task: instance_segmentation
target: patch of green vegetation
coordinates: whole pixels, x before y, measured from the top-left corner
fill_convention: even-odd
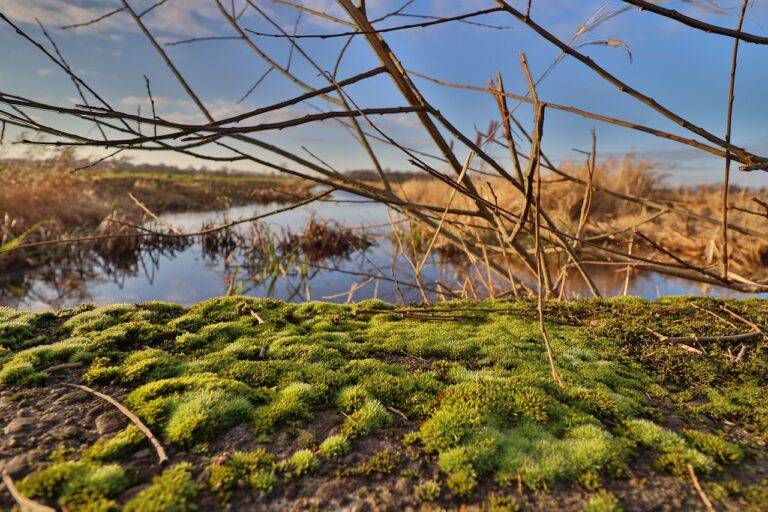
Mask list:
[[[361,475],[384,474],[392,473],[399,465],[402,457],[400,452],[388,449],[384,449],[371,455],[367,460],[348,470],[344,471],[344,474],[351,475]]]
[[[339,433],[328,437],[319,445],[319,454],[325,458],[331,458],[338,457],[346,453],[349,448],[349,442],[347,438]]]
[[[280,462],[276,465],[276,469],[282,472],[286,479],[290,479],[299,477],[307,473],[315,471],[319,466],[319,462],[313,452],[308,449],[303,449],[295,452],[288,458]]]
[[[162,427],[165,436],[172,442],[189,446],[200,441],[213,438],[219,433],[248,420],[253,416],[254,404],[263,402],[269,394],[264,390],[256,390],[238,381],[222,378],[212,374],[201,373],[187,376],[159,380],[143,385],[132,392],[126,399],[126,404],[133,410],[151,427]]]
[[[440,484],[434,480],[426,480],[414,486],[413,491],[414,496],[421,502],[428,501],[433,501],[439,498],[441,491]]]
[[[111,437],[102,438],[86,450],[82,457],[84,461],[106,462],[118,460],[121,458],[134,452],[146,439],[144,435],[135,425],[131,424]]]
[[[198,487],[191,475],[191,465],[187,463],[180,463],[163,471],[161,475],[154,477],[150,486],[143,490],[133,498],[127,502],[123,510],[127,512],[186,512],[196,510],[197,506],[195,502],[198,492]]]
[[[274,456],[261,449],[257,449],[251,452],[235,452],[227,460],[215,462],[208,467],[209,475],[209,482],[212,489],[219,492],[226,493],[234,489],[248,487],[267,492],[271,490],[278,481],[273,468]]]
[[[343,424],[342,431],[343,435],[349,438],[354,438],[366,435],[376,429],[383,428],[389,426],[392,421],[392,417],[386,409],[378,400],[372,399],[367,399],[362,406],[346,418]]]
[[[47,381],[48,377],[42,370],[54,365],[66,362],[73,362],[80,359],[84,356],[84,350],[85,338],[71,338],[66,340],[44,345],[39,345],[16,353],[10,360],[5,363],[0,371],[0,383],[8,385],[38,385]]]
[[[26,496],[32,498],[45,498],[54,500],[63,508],[73,510],[102,511],[104,512],[118,510],[118,506],[114,499],[126,486],[127,480],[124,471],[120,466],[115,464],[103,465],[69,461],[52,463],[42,470],[23,479],[18,486],[20,491]]]
[[[623,510],[618,499],[612,493],[605,491],[600,491],[591,497],[584,505],[584,512],[620,512]]]
[[[744,455],[743,451],[737,444],[730,442],[719,436],[686,428],[682,433],[694,447],[703,453],[711,457],[721,464],[736,464],[740,462]]]
[[[520,510],[520,506],[517,500],[511,496],[506,496],[494,493],[491,493],[489,496],[484,508],[484,512],[517,512]]]
[[[320,303],[288,304],[273,300],[231,296],[208,300],[187,309],[157,302],[99,307],[86,306],[53,314],[19,313],[0,307],[0,384],[35,387],[47,383],[45,368],[70,361],[88,364],[83,380],[95,387],[111,382],[130,391],[123,401],[166,444],[211,460],[205,478],[223,500],[235,489],[257,489],[265,494],[276,486],[280,477],[299,481],[323,463],[339,473],[371,478],[398,470],[406,453],[432,473],[407,469],[415,479],[440,474],[440,482],[428,480],[414,487],[418,499],[426,502],[448,495],[468,501],[488,482],[504,488],[558,489],[560,484],[577,485],[593,493],[586,510],[612,510],[610,497],[599,491],[607,479],[627,477],[636,459],[651,453],[659,471],[685,476],[690,463],[727,505],[758,502],[760,486],[734,488],[717,481],[719,465],[741,465],[746,458],[740,446],[719,435],[688,429],[675,432],[659,424],[668,413],[683,418],[686,425],[702,424],[702,414],[716,423],[729,421],[740,437],[768,440],[768,341],[756,338],[739,364],[728,357],[728,343],[707,343],[707,354],[693,355],[650,336],[647,327],[666,335],[736,334],[733,327],[694,308],[694,304],[722,314],[721,305],[762,326],[768,319],[765,302],[678,298],[650,302],[632,298],[546,303],[545,317],[563,387],[554,384],[537,325],[535,302],[454,302],[432,307],[433,313],[462,317],[455,321],[431,321],[391,314],[394,307],[374,300],[351,306]],[[85,475],[127,457],[147,441],[131,426],[84,449],[79,461],[66,462],[64,453],[52,466],[28,478],[39,478],[35,488],[41,498],[78,505]],[[238,424],[260,442],[287,440],[291,456],[279,461],[264,450],[218,454],[220,436]],[[389,447],[349,470],[340,467],[356,443],[373,443],[384,428],[388,440],[397,432],[406,448]],[[500,495],[481,504],[487,510],[514,510],[517,503]],[[112,490],[93,492],[93,506],[117,507]],[[189,466],[172,474],[179,479],[200,480]],[[153,500],[171,499],[156,489]]]
[[[679,475],[687,474],[687,465],[693,466],[697,471],[709,472],[715,469],[716,465],[712,458],[694,448],[688,446],[683,437],[648,420],[642,419],[634,419],[627,422],[626,426],[629,437],[641,445],[658,453],[657,464],[660,469]]]

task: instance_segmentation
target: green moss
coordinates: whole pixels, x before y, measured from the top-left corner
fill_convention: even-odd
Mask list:
[[[139,415],[150,427],[161,427],[170,441],[187,445],[207,439],[239,423],[249,420],[253,413],[254,404],[264,401],[268,395],[265,391],[259,391],[237,381],[223,378],[210,374],[195,374],[192,375],[160,380],[146,384],[133,391],[126,399],[126,405]]]
[[[426,480],[414,486],[413,491],[414,496],[421,502],[438,500],[441,490],[440,484],[434,480]]]
[[[386,449],[375,453],[362,463],[344,472],[345,474],[352,475],[388,474],[393,472],[399,465],[401,461],[401,454],[397,451]]]
[[[211,389],[187,393],[176,403],[165,427],[165,434],[171,442],[188,445],[211,438],[216,434],[249,419],[253,410],[252,404],[245,398],[222,390]]]
[[[32,498],[40,498],[55,499],[62,508],[74,510],[107,511],[118,509],[116,502],[111,499],[116,496],[125,488],[127,481],[124,471],[120,466],[112,464],[108,465],[91,464],[82,462],[58,462],[50,465],[42,470],[23,479],[19,484],[19,490],[26,496]]]
[[[358,384],[353,386],[349,386],[341,390],[337,396],[336,403],[339,409],[343,412],[348,414],[362,407],[371,396],[363,385]]]
[[[736,444],[728,441],[719,436],[689,429],[685,429],[683,434],[691,443],[696,449],[713,458],[718,462],[724,464],[736,464],[740,462],[743,457],[743,450]]]
[[[730,326],[694,308],[694,304],[714,310],[723,304],[759,325],[768,320],[765,302],[678,298],[651,302],[634,299],[550,302],[544,305],[550,340],[565,387],[554,385],[536,323],[536,304],[531,301],[455,302],[426,307],[434,315],[462,316],[461,322],[431,321],[393,315],[394,306],[374,302],[352,307],[319,303],[287,304],[268,299],[226,296],[183,309],[165,302],[95,308],[88,306],[53,314],[19,313],[0,307],[0,384],[33,385],[46,383],[46,367],[77,360],[90,365],[83,379],[91,384],[116,383],[133,389],[123,402],[167,443],[213,461],[206,472],[211,486],[225,498],[236,488],[270,491],[280,475],[300,480],[322,460],[340,474],[370,475],[393,472],[406,453],[421,465],[418,475],[440,472],[444,490],[465,501],[491,481],[501,487],[551,488],[560,483],[580,483],[588,492],[596,492],[607,478],[627,475],[638,457],[650,451],[659,470],[685,476],[688,464],[707,477],[706,487],[713,488],[717,464],[743,464],[743,450],[720,436],[687,430],[676,433],[644,418],[662,421],[651,398],[661,398],[691,425],[698,414],[733,423],[757,442],[768,440],[768,341],[756,340],[738,365],[730,360],[726,343],[708,343],[707,354],[695,358],[675,347],[659,343],[645,328],[668,334],[734,334]],[[66,484],[107,462],[121,460],[145,443],[143,436],[132,426],[85,449],[80,460],[55,470],[63,474],[44,499],[84,506],[77,492],[65,491]],[[264,452],[220,454],[220,435],[239,423],[261,442],[272,436],[289,441],[292,456],[278,463]],[[380,438],[376,431],[394,424],[407,432],[403,437],[404,451],[381,451],[350,470],[336,467],[339,458],[366,435],[365,445]],[[114,495],[99,494],[87,503],[97,509],[116,508]],[[741,489],[723,493],[727,504],[749,502]],[[483,508],[505,510],[516,505],[487,498]],[[336,433],[319,443],[304,431]],[[360,308],[379,310],[379,314],[359,313]],[[252,311],[266,321],[259,324]]]
[[[514,497],[501,495],[495,493],[491,493],[488,498],[484,508],[482,509],[486,512],[517,512],[520,510],[520,506],[518,502]]]
[[[86,339],[82,338],[71,338],[65,340],[45,345],[41,345],[18,352],[8,361],[4,364],[0,372],[0,383],[11,385],[36,385],[44,383],[48,377],[42,370],[54,365],[66,362],[72,362],[87,358]]]
[[[315,397],[312,386],[302,382],[294,382],[282,389],[269,404],[258,409],[254,416],[254,424],[257,432],[264,433],[269,433],[277,426],[292,423],[298,423],[312,420],[311,406]]]
[[[708,472],[715,469],[715,463],[713,459],[697,450],[688,446],[681,436],[648,420],[640,419],[627,421],[626,426],[629,436],[642,445],[659,453],[657,464],[662,470],[675,474],[682,475],[687,473],[687,468],[689,464],[699,471]]]
[[[319,454],[325,458],[332,458],[341,456],[349,450],[349,442],[347,438],[339,433],[328,437],[319,445]]]
[[[215,462],[208,467],[210,485],[212,489],[224,493],[234,489],[248,487],[267,492],[273,488],[277,481],[273,468],[274,457],[262,449],[257,449],[251,452],[235,452],[227,460]]]
[[[343,424],[342,431],[343,435],[349,438],[354,438],[366,435],[376,429],[387,427],[391,424],[392,418],[383,405],[378,401],[374,399],[370,399],[365,401],[362,407],[357,410],[346,418]]]
[[[191,475],[191,465],[187,463],[180,463],[172,467],[164,470],[162,474],[153,478],[151,485],[142,491],[125,504],[124,512],[184,512],[196,510],[195,500],[198,493],[198,487]]]
[[[592,496],[584,505],[584,512],[620,512],[623,510],[617,498],[609,492],[605,491],[601,491]]]
[[[134,452],[146,439],[144,435],[136,426],[132,424],[111,437],[99,439],[96,443],[86,450],[83,456],[83,460],[89,461],[105,462],[117,460]]]
[[[287,479],[296,478],[301,476],[307,473],[315,471],[318,467],[319,463],[314,453],[308,449],[296,451],[288,458],[277,464],[276,468],[283,472]]]

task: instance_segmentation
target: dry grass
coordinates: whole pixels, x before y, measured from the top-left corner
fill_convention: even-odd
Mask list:
[[[584,231],[584,237],[625,252],[634,235],[634,252],[668,260],[665,249],[695,264],[715,270],[719,257],[720,226],[672,213],[666,213],[650,220],[659,211],[595,190]],[[624,159],[607,159],[597,163],[594,176],[596,187],[661,203],[679,206],[693,213],[718,218],[721,199],[715,188],[707,186],[670,186],[666,176],[650,161],[627,155]],[[576,232],[584,198],[584,186],[561,178],[552,173],[545,173],[542,182],[542,205],[565,232],[572,235]],[[731,230],[732,245],[730,254],[735,272],[756,279],[768,277],[768,243],[763,239],[747,236]],[[768,231],[767,210],[751,199],[762,196],[767,191],[732,187],[730,199],[732,207],[728,222],[762,231]],[[445,208],[450,186],[435,180],[413,180],[402,183],[402,194],[411,201]],[[499,178],[482,177],[482,186],[478,186],[481,196],[490,201],[494,201],[489,184],[502,207],[517,214],[522,210],[524,197],[507,182]],[[586,164],[568,163],[560,166],[561,171],[586,181],[589,177]],[[459,194],[453,202],[453,209],[472,209],[473,199]],[[592,251],[584,247],[585,256],[605,259],[605,253]],[[453,215],[448,218],[466,225],[477,220]],[[658,247],[654,247],[642,239],[643,234],[651,237]],[[495,244],[495,235],[485,235],[489,244]],[[749,210],[763,215],[748,213],[741,210]]]
[[[113,169],[70,172],[79,165],[71,152],[63,151],[48,159],[0,162],[0,246],[24,236],[24,243],[87,236],[135,233],[134,225],[144,223],[147,214],[130,198],[129,192],[151,211],[158,214],[177,211],[223,209],[235,204],[290,202],[308,197],[310,184],[295,179],[260,176],[222,175],[163,172],[125,172]],[[104,239],[90,245],[99,253],[133,255],[140,248],[142,242],[136,237]],[[34,265],[37,260],[24,251],[0,259],[0,268],[23,263]],[[45,249],[41,257],[47,259],[62,248]]]

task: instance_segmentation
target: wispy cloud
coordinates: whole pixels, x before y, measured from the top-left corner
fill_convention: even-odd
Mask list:
[[[0,0],[0,10],[7,16],[17,22],[24,23],[35,23],[39,20],[45,26],[56,27],[88,22],[117,8],[120,3],[110,0]],[[194,35],[203,36],[212,34],[210,24],[212,20],[218,21],[220,17],[213,3],[207,0],[184,0],[166,3],[147,14],[145,20],[151,28],[161,34],[184,36]],[[135,31],[135,26],[126,13],[118,13],[94,24],[77,29],[82,32],[103,34],[115,41],[119,41],[121,37],[120,32]],[[155,2],[146,0],[134,0],[131,5],[139,13]]]

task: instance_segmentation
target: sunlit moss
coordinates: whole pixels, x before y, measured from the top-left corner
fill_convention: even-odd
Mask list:
[[[311,405],[314,397],[312,386],[301,382],[296,382],[289,385],[277,393],[273,400],[268,404],[258,409],[254,416],[254,424],[257,431],[263,433],[269,433],[276,426],[292,422],[305,422],[312,419]]]
[[[682,433],[691,443],[694,447],[703,453],[712,457],[718,462],[724,464],[736,464],[743,458],[744,452],[737,444],[730,442],[719,436],[686,428]]]
[[[165,434],[170,441],[182,444],[191,444],[198,441],[212,438],[218,433],[250,419],[255,405],[266,400],[268,393],[257,390],[237,381],[226,379],[210,374],[195,374],[191,375],[154,381],[135,390],[126,398],[126,404],[130,407],[151,426],[163,427]]]
[[[0,383],[7,384],[17,384],[30,385],[41,384],[47,380],[47,375],[41,371],[48,367],[61,363],[88,358],[86,347],[87,340],[80,338],[71,338],[62,341],[46,345],[41,345],[18,352],[0,369]]]
[[[198,491],[198,486],[193,479],[191,473],[191,465],[187,463],[181,463],[164,470],[162,474],[153,478],[151,485],[142,491],[126,503],[124,512],[186,512],[198,509],[195,502]]]
[[[301,476],[309,472],[315,471],[318,467],[319,463],[314,453],[308,449],[303,449],[295,452],[289,457],[276,465],[277,469],[282,472],[287,479],[296,478]]]
[[[146,437],[136,426],[131,424],[113,436],[100,439],[83,453],[83,460],[89,460],[101,462],[105,462],[117,460],[133,452],[145,441]]]
[[[623,509],[620,504],[618,499],[612,493],[605,491],[601,491],[590,497],[589,499],[585,504],[583,508],[584,512],[621,512]]]
[[[282,477],[300,480],[320,466],[338,474],[371,475],[395,472],[406,453],[425,465],[441,481],[427,481],[414,489],[422,502],[447,497],[466,499],[491,481],[501,487],[498,500],[484,499],[481,509],[516,510],[517,502],[503,498],[509,487],[547,488],[570,482],[595,495],[584,503],[588,510],[614,510],[610,496],[598,491],[606,478],[625,476],[637,457],[651,451],[658,470],[686,476],[688,463],[710,480],[718,465],[740,464],[744,451],[721,436],[687,429],[677,433],[660,426],[652,397],[663,397],[681,415],[702,413],[714,419],[731,421],[748,434],[768,439],[768,363],[765,340],[757,340],[738,365],[728,359],[726,344],[708,343],[708,354],[696,358],[649,335],[646,326],[668,335],[732,333],[727,325],[693,308],[694,303],[715,309],[721,303],[711,299],[676,298],[653,302],[629,298],[603,301],[564,301],[545,304],[551,344],[565,387],[554,385],[538,329],[535,302],[454,302],[432,307],[434,315],[466,307],[450,314],[464,317],[459,322],[429,321],[392,314],[393,306],[375,301],[348,306],[320,303],[288,304],[268,299],[229,297],[209,300],[186,309],[168,303],[83,307],[54,314],[17,313],[0,307],[0,384],[19,386],[41,384],[48,378],[43,370],[59,363],[82,361],[88,366],[82,380],[95,386],[113,382],[132,390],[124,401],[172,450],[189,449],[198,457],[212,457],[202,476],[191,467],[174,473],[180,482],[206,479],[224,502],[235,488],[270,492]],[[42,498],[82,510],[81,495],[64,486],[107,462],[124,460],[148,441],[131,426],[80,451],[81,458],[40,476],[40,482],[53,482]],[[260,441],[290,439],[292,455],[278,461],[264,450],[218,454],[215,441],[236,424]],[[390,447],[352,467],[338,467],[354,447],[394,425],[386,439],[396,433],[407,448]],[[763,302],[722,302],[758,324],[768,320]],[[141,503],[164,503],[159,507],[192,507],[195,497],[175,502],[177,496],[157,490]],[[117,507],[115,495],[94,493],[88,505],[106,510]],[[317,419],[332,433],[322,441],[302,432],[314,432]],[[748,501],[741,490],[730,490],[724,499]],[[504,308],[505,312],[481,312],[481,308]]]
[[[353,438],[365,435],[376,429],[385,427],[390,425],[392,421],[392,417],[382,404],[378,401],[374,399],[369,399],[358,409],[346,418],[343,424],[342,430],[344,435],[350,438]]]
[[[349,448],[349,442],[347,438],[339,433],[328,437],[321,443],[318,450],[321,456],[327,458],[331,458],[340,456],[347,452]]]
[[[434,480],[426,480],[414,486],[413,491],[414,496],[420,501],[433,501],[439,498],[441,491],[440,484]]]
[[[106,511],[118,510],[117,504],[113,499],[126,487],[127,481],[123,468],[115,464],[105,465],[92,464],[81,462],[59,462],[49,465],[44,469],[25,478],[19,484],[19,489],[26,497],[55,499],[62,508],[73,510]]]
[[[628,420],[626,425],[629,436],[642,445],[658,453],[657,464],[661,470],[676,474],[686,474],[688,464],[696,469],[705,472],[715,469],[715,463],[712,458],[689,446],[681,436],[648,420],[640,419]]]
[[[273,469],[274,457],[262,449],[257,449],[251,452],[235,452],[226,461],[215,462],[208,467],[210,484],[213,490],[225,493],[236,488],[249,487],[266,492],[271,490],[278,481]]]

